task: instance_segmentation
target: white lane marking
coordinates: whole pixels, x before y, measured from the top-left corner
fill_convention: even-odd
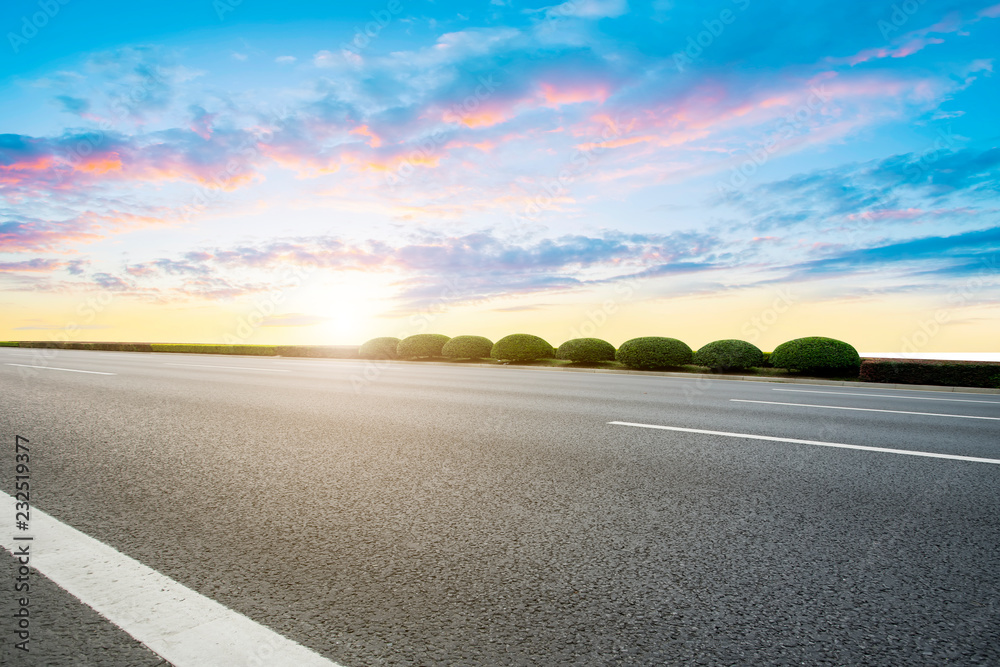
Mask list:
[[[1000,464],[1000,459],[994,459],[927,452],[835,443],[749,434],[735,433],[657,425],[612,421],[607,424],[682,432],[761,440],[857,450],[946,459],[981,463]]]
[[[38,365],[31,365],[11,363],[5,363],[5,365],[23,367],[51,370],[94,374],[107,375],[118,375],[115,373],[91,371],[85,370],[62,368]]]
[[[174,366],[197,367],[223,369],[230,369],[249,370],[269,372],[292,372],[288,369],[268,369],[256,367],[245,367],[222,365],[191,364],[183,363],[166,363],[163,365]]]
[[[341,666],[200,594],[33,507],[31,513],[32,541],[15,541],[11,536],[14,527],[6,521],[0,543],[10,553],[29,544],[30,565],[176,667],[221,667],[263,665],[278,667],[339,667]],[[5,517],[14,517],[15,499],[0,491]]]
[[[730,399],[731,402],[738,402],[788,406],[829,409],[876,412],[928,416],[990,420],[1000,421],[1000,417],[992,417],[965,415],[948,414],[905,411],[835,406],[808,404],[802,404],[764,401],[741,399]]]
[[[1000,401],[995,401],[968,399],[940,398],[934,397],[902,396],[894,395],[876,394],[843,392],[822,391],[772,388],[773,391],[805,393],[822,394],[844,396],[852,396],[873,397],[912,400],[960,402],[981,403],[985,404],[1000,405]]]

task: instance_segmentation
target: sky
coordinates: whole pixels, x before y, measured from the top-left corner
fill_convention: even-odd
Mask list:
[[[130,341],[275,344],[355,344],[376,336],[534,333],[556,345],[575,337],[600,337],[617,345],[634,336],[677,337],[695,348],[714,340],[739,337],[767,350],[793,338],[816,335],[843,339],[865,353],[1000,352],[1000,91],[994,69],[1000,50],[1000,3],[953,0],[891,2],[756,0],[570,0],[566,2],[385,0],[348,3],[242,0],[175,0],[169,3],[66,0],[13,0],[0,14],[0,340]]]

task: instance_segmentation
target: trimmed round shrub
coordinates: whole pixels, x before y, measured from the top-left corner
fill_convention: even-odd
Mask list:
[[[693,364],[707,367],[713,370],[740,370],[761,366],[764,362],[764,353],[754,345],[745,341],[734,339],[724,339],[709,343],[702,347],[693,355]]]
[[[490,339],[480,336],[468,335],[462,335],[450,339],[444,346],[442,350],[442,355],[446,357],[460,359],[464,358],[473,359],[477,359],[489,357],[492,351],[494,344]]]
[[[816,374],[827,374],[839,372],[858,372],[861,362],[859,354],[854,347],[845,342],[825,337],[805,337],[786,342],[778,346],[770,355],[769,362],[774,367]]]
[[[438,357],[442,356],[442,348],[450,339],[449,337],[441,334],[417,334],[408,337],[399,342],[396,351],[397,357],[401,359],[423,357]]]
[[[513,334],[505,337],[496,342],[491,351],[491,357],[498,360],[511,361],[529,361],[553,357],[555,352],[552,346],[542,338],[527,334]]]
[[[397,359],[397,348],[401,340],[394,337],[379,337],[370,340],[361,345],[359,349],[358,356],[362,359]]]
[[[693,354],[691,348],[681,341],[673,338],[659,337],[640,337],[624,342],[618,350],[615,357],[617,361],[631,368],[640,369],[649,369],[680,366],[691,363]]]
[[[577,363],[594,363],[614,360],[616,351],[613,345],[601,339],[593,338],[579,338],[566,341],[555,352],[556,359],[567,360]]]

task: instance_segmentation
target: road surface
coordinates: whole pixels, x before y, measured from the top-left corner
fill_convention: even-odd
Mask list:
[[[331,360],[66,351],[0,348],[0,439],[0,490],[14,494],[14,435],[30,439],[32,507],[339,665],[656,665],[811,664],[917,665],[1000,664],[1000,396],[990,395],[552,371]],[[4,664],[158,665],[160,657],[37,574],[31,657],[11,649],[13,593],[4,593]]]

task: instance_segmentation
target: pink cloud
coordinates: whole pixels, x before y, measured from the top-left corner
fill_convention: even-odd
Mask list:
[[[10,272],[47,273],[70,266],[71,262],[59,261],[51,259],[35,258],[36,259],[13,262],[0,262],[0,272]]]
[[[30,195],[47,190],[68,190],[115,181],[123,182],[146,181],[189,181],[214,189],[232,190],[245,185],[258,177],[257,168],[260,158],[255,149],[252,135],[233,133],[207,141],[186,130],[176,130],[148,136],[129,137],[85,134],[51,139],[15,135],[0,147],[0,183],[17,188],[13,192]]]
[[[319,156],[304,147],[274,143],[274,144],[260,144],[261,152],[273,162],[286,169],[296,172],[297,176],[301,178],[314,178],[318,176],[335,173],[340,170],[341,166],[339,162],[333,158]]]
[[[417,206],[404,206],[396,207],[393,211],[397,217],[408,220],[424,218],[434,218],[444,220],[461,220],[466,213],[466,207],[454,205],[425,204]]]
[[[915,38],[899,47],[895,52],[890,55],[894,58],[902,58],[914,54],[929,45],[939,44],[943,44],[945,40],[938,38]]]
[[[209,113],[199,107],[195,107],[193,110],[195,114],[189,125],[189,129],[194,132],[203,139],[207,140],[211,137],[213,129],[212,126],[218,114]]]
[[[591,102],[602,104],[606,101],[609,95],[608,85],[601,83],[579,84],[563,86],[547,83],[539,83],[541,106],[555,109],[565,105]]]
[[[557,110],[564,106],[583,104],[603,104],[611,94],[611,85],[604,81],[578,82],[540,82],[513,96],[507,97],[492,96],[477,103],[474,110],[456,106],[441,112],[439,117],[445,122],[465,125],[470,128],[484,128],[507,122],[525,112],[540,108]]]
[[[951,33],[958,32],[966,25],[976,23],[979,19],[975,18],[964,22],[959,12],[955,11],[948,14],[938,22],[926,28],[920,30],[914,31],[914,34],[923,35],[931,33]]]
[[[981,10],[978,14],[978,16],[988,18],[1000,18],[1000,4],[998,4]]]
[[[910,207],[905,209],[884,209],[852,214],[845,217],[849,221],[866,220],[915,220],[921,218],[939,218],[953,216],[973,216],[980,215],[982,211],[965,207],[945,209],[934,209],[928,210]]]
[[[597,148],[617,148],[632,145],[638,143],[656,142],[659,138],[654,135],[644,135],[642,136],[637,136],[621,138],[607,141],[583,143],[576,146],[577,149],[583,151],[591,151]]]
[[[370,138],[368,142],[371,147],[376,148],[380,147],[383,143],[381,138],[369,129],[368,125],[361,125],[351,130],[351,134],[363,136]]]
[[[923,216],[926,212],[924,210],[912,208],[906,209],[887,209],[874,211],[870,211],[860,214],[851,214],[847,216],[847,219],[852,221],[864,219],[865,220],[908,220]]]
[[[158,271],[154,266],[146,265],[142,265],[138,266],[127,267],[126,272],[130,275],[136,277],[145,277],[155,275]]]
[[[474,148],[482,152],[488,153],[493,151],[497,145],[497,141],[491,140],[485,140],[477,142],[458,140],[452,140],[445,144],[443,148],[447,151],[452,150],[466,148]]]
[[[503,104],[498,102],[489,105],[485,105],[474,111],[469,112],[457,113],[453,110],[446,110],[440,118],[444,121],[450,123],[459,123],[469,128],[489,127],[503,123],[515,117],[516,113],[515,104]]]
[[[121,160],[117,153],[111,152],[104,155],[100,155],[80,161],[73,167],[78,171],[100,175],[112,171],[121,171],[123,165]]]
[[[67,252],[66,245],[92,242],[103,238],[103,234],[98,233],[94,225],[79,219],[74,219],[60,223],[44,221],[16,221],[0,222],[0,252],[8,253],[31,252]]]
[[[58,221],[25,219],[0,222],[0,253],[41,252],[53,252],[72,255],[74,245],[92,243],[116,234],[143,229],[168,226],[180,222],[181,218],[174,210],[161,207],[149,207],[141,212],[120,211],[113,208],[103,211],[85,210],[70,218]]]
[[[875,59],[892,58],[903,58],[918,52],[927,46],[945,43],[943,39],[923,36],[914,36],[898,47],[882,47],[867,49],[847,58],[830,60],[834,62],[843,62],[852,66]]]
[[[444,156],[439,153],[429,152],[422,150],[398,150],[376,156],[369,156],[354,154],[345,155],[345,161],[357,165],[362,169],[380,172],[398,171],[406,166],[434,168],[439,166],[441,160]]]
[[[0,165],[0,183],[14,185],[33,180],[38,174],[50,171],[56,162],[51,155],[41,155],[26,158],[6,164]]]
[[[952,12],[936,23],[928,27],[906,33],[893,40],[893,45],[866,49],[854,55],[843,58],[828,58],[829,62],[836,64],[847,64],[852,66],[875,59],[890,58],[902,58],[915,54],[930,45],[944,44],[944,39],[927,36],[933,33],[946,34],[961,33],[965,27],[976,23],[984,18],[1000,18],[1000,3],[979,11],[974,19],[963,20],[958,12]]]

